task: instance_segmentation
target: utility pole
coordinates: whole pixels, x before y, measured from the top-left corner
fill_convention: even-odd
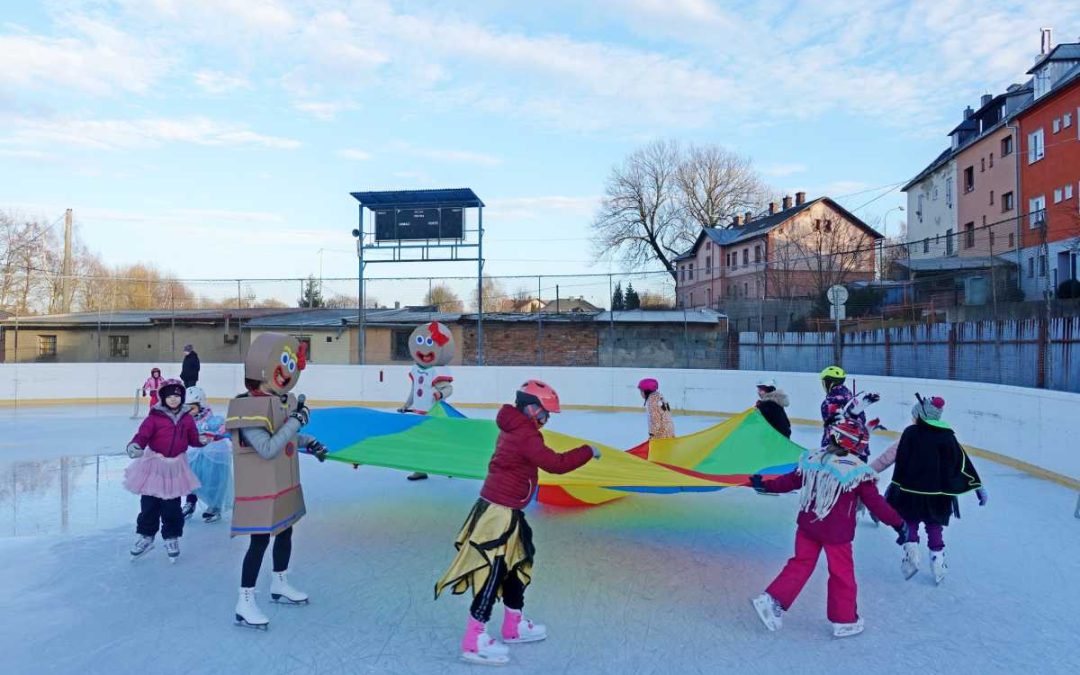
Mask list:
[[[72,250],[73,228],[73,213],[72,209],[68,208],[65,213],[65,227],[63,261],[62,265],[61,308],[62,313],[69,313],[71,308],[73,273]]]

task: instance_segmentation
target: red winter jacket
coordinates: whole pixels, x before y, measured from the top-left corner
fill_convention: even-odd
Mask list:
[[[534,422],[513,406],[504,404],[497,414],[496,423],[500,430],[494,454],[489,464],[488,473],[480,493],[482,498],[492,503],[514,509],[522,509],[527,505],[538,486],[538,468],[553,474],[564,474],[580,467],[593,458],[592,450],[587,444],[560,454],[545,445],[542,435]]]
[[[166,457],[176,457],[187,451],[189,446],[201,447],[205,445],[200,439],[195,421],[185,408],[178,413],[170,413],[159,404],[152,409],[135,434],[131,442],[141,448],[147,448]]]
[[[821,520],[812,512],[800,511],[797,518],[798,528],[814,540],[824,544],[839,544],[853,542],[855,532],[857,503],[860,498],[870,512],[880,520],[890,526],[895,527],[901,524],[902,518],[885,500],[878,491],[874,481],[863,481],[853,489],[841,494],[832,510]],[[762,482],[766,491],[772,493],[785,493],[799,489],[802,485],[802,475],[795,471]]]

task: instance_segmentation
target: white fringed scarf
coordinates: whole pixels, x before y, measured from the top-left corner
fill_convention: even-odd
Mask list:
[[[813,513],[819,520],[825,518],[831,511],[842,494],[851,490],[864,481],[877,479],[875,471],[853,454],[841,456],[828,452],[825,448],[805,452],[800,458],[797,470],[802,477],[802,486],[800,490],[800,510]]]

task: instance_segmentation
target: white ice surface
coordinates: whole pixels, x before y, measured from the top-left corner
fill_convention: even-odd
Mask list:
[[[0,410],[0,667],[6,673],[452,673],[482,670],[456,660],[469,601],[451,595],[432,601],[433,585],[453,556],[452,540],[478,492],[479,482],[438,477],[412,484],[400,472],[302,459],[308,513],[295,530],[291,580],[313,597],[310,606],[291,608],[269,604],[266,559],[259,597],[273,624],[267,634],[231,625],[246,538],[229,539],[227,521],[205,526],[197,517],[186,526],[179,563],[170,566],[160,543],[143,561],[128,561],[139,500],[119,486],[127,457],[99,455],[120,452],[137,424],[126,407]],[[893,531],[861,523],[855,541],[860,613],[868,625],[863,636],[840,641],[831,638],[825,614],[826,569],[823,562],[776,634],[766,632],[748,602],[778,573],[792,550],[796,504],[794,496],[762,497],[742,488],[707,494],[635,495],[614,504],[586,510],[529,509],[538,549],[534,582],[527,594],[526,613],[549,625],[548,641],[511,647],[511,673],[889,673],[1080,673],[1080,521],[1071,516],[1077,495],[1059,486],[984,460],[977,464],[992,494],[989,506],[980,509],[971,495],[961,499],[962,518],[945,530],[950,576],[937,588],[925,570],[908,582],[902,581]],[[570,412],[554,417],[553,428],[624,448],[641,441],[643,422],[638,415]],[[716,422],[708,418],[679,418],[679,432],[685,433]],[[816,443],[817,429],[796,427],[796,441]],[[497,607],[490,631],[497,633],[502,611]]]

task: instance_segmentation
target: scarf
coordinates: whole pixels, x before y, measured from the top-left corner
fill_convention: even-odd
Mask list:
[[[842,494],[850,491],[863,482],[876,479],[876,474],[872,468],[853,454],[841,456],[828,452],[826,448],[805,451],[800,458],[797,469],[803,480],[800,492],[800,510],[813,513],[819,520],[825,518],[831,511]]]

